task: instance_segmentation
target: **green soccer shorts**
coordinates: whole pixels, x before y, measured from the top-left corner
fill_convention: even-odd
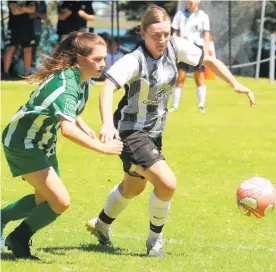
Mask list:
[[[55,154],[49,157],[46,156],[43,150],[37,149],[27,149],[23,150],[15,148],[7,147],[3,145],[4,152],[10,169],[13,176],[14,177],[20,176],[48,168],[52,166],[55,170],[60,177],[59,165]]]

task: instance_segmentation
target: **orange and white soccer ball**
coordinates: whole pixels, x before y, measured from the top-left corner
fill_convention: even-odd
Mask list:
[[[236,193],[237,203],[238,207],[245,212],[245,215],[249,216],[253,215],[258,218],[262,218],[271,212],[276,208],[276,190],[272,183],[268,180],[264,178],[260,177],[251,177],[240,184],[238,188]]]

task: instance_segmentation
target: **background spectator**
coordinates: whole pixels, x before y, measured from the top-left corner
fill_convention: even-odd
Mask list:
[[[28,75],[30,72],[32,57],[32,48],[35,44],[34,29],[33,23],[34,19],[29,15],[35,12],[35,1],[8,1],[9,14],[8,33],[6,38],[6,42],[7,46],[5,51],[4,62],[4,73],[2,78],[6,78],[9,77],[9,72],[12,61],[13,54],[17,45],[21,45],[24,50],[24,61],[25,75]]]
[[[35,13],[31,14],[31,18],[35,19],[34,20],[34,26],[35,42],[35,46],[33,47],[32,54],[32,61],[35,65],[36,64],[37,50],[39,46],[41,38],[42,32],[42,20],[48,20],[47,15],[47,7],[45,1],[37,1],[36,5],[36,9]]]
[[[59,3],[58,12],[58,16],[57,33],[59,34],[60,40],[67,36],[67,35],[73,31],[86,31],[87,21],[94,21],[95,19],[92,3],[94,1],[64,1]]]
[[[108,70],[113,64],[114,63],[125,55],[122,53],[124,52],[120,51],[120,47],[118,41],[115,39],[113,42],[113,44],[109,44],[108,48],[108,52],[106,60],[106,70]]]

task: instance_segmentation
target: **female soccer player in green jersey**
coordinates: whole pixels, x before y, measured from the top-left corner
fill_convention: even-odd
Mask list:
[[[79,116],[83,110],[89,95],[89,90],[91,82],[90,78],[98,78],[105,66],[105,59],[107,54],[106,43],[100,36],[90,33],[73,32],[59,44],[55,52],[42,63],[42,68],[26,79],[31,82],[40,82],[38,88],[32,93],[28,102],[19,109],[3,132],[2,140],[4,152],[13,177],[20,176],[34,187],[35,193],[25,196],[21,199],[7,206],[1,210],[1,233],[8,222],[20,219],[24,219],[18,227],[7,236],[5,243],[16,257],[22,258],[39,259],[30,253],[29,242],[34,233],[55,221],[70,205],[70,196],[59,175],[59,170],[56,155],[57,130],[61,128],[62,135],[81,146],[104,154],[119,155],[122,149],[122,141],[116,140],[105,144],[96,139],[94,132],[90,129]]]

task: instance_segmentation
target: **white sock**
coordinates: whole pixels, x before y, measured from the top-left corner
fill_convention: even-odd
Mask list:
[[[198,103],[198,107],[203,107],[205,106],[206,96],[207,90],[206,85],[202,85],[204,86],[197,87],[197,91]]]
[[[182,87],[175,87],[173,93],[172,102],[172,106],[177,109],[179,106],[180,101],[183,89]]]
[[[148,237],[151,238],[156,238],[154,239],[161,238],[163,237],[163,233],[162,232],[160,233],[152,232],[154,231],[150,230],[149,235]]]
[[[171,200],[167,201],[163,201],[156,197],[156,196],[153,191],[149,199],[149,214],[151,226],[149,237],[156,238],[162,235],[162,229],[171,206]],[[156,229],[160,229],[161,227],[161,232],[159,231],[155,231]]]
[[[132,199],[127,199],[122,196],[119,190],[119,184],[113,188],[109,194],[109,195],[104,208],[104,212],[108,217],[113,218],[117,218],[118,215],[127,207],[131,200]]]

